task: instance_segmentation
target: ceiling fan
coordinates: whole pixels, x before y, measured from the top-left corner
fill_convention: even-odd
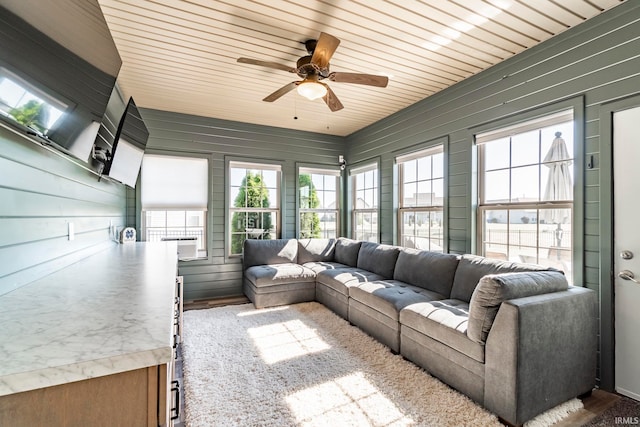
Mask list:
[[[281,70],[296,74],[304,80],[291,82],[262,99],[267,102],[273,102],[292,90],[296,87],[299,94],[311,100],[322,98],[332,111],[338,111],[344,107],[330,87],[321,80],[327,79],[339,83],[350,83],[382,87],[386,87],[388,83],[388,77],[368,74],[337,72],[331,72],[329,62],[340,42],[337,38],[322,31],[317,40],[311,39],[304,42],[308,55],[301,57],[297,62],[295,68],[278,63],[247,58],[238,58],[237,62]]]

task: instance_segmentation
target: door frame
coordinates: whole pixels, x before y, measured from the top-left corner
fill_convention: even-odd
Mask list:
[[[640,106],[640,95],[635,95],[606,103],[601,105],[600,114],[600,154],[599,162],[600,176],[599,183],[601,196],[599,217],[600,221],[599,239],[600,243],[600,361],[600,388],[611,392],[615,391],[615,303],[614,294],[615,274],[614,270],[616,256],[613,252],[614,246],[614,220],[613,195],[614,191],[613,174],[613,113]]]

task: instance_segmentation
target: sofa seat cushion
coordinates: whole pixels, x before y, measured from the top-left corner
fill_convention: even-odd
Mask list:
[[[397,280],[378,280],[372,282],[364,283],[349,289],[349,296],[353,299],[397,321],[400,310],[408,305],[420,302],[439,300],[447,297],[432,291]]]
[[[245,277],[257,287],[275,286],[292,283],[302,283],[315,282],[316,276],[315,271],[300,265],[292,263],[284,263],[282,264],[261,265],[251,267],[245,270]]]
[[[467,331],[469,316],[469,304],[463,301],[454,299],[447,299],[439,301],[423,302],[410,305],[402,309],[399,316],[400,323],[404,326],[409,327],[481,363],[485,360],[484,344],[476,342],[468,338]]]
[[[381,276],[366,270],[353,267],[347,267],[349,268],[331,269],[324,270],[318,273],[316,279],[317,283],[327,286],[344,295],[349,297],[349,288],[353,286],[357,286],[362,283],[384,279]]]
[[[308,262],[301,265],[312,270],[316,273],[316,274],[326,270],[330,270],[346,268],[353,268],[349,266],[341,263],[335,262]]]
[[[483,276],[472,295],[470,304],[468,334],[469,338],[483,344],[487,338],[501,304],[507,300],[568,290],[568,281],[561,271],[536,271],[530,272],[507,273]]]

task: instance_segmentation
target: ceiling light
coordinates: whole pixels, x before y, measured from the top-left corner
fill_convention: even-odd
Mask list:
[[[297,92],[301,95],[310,100],[314,100],[322,97],[326,95],[327,91],[326,87],[320,83],[316,81],[302,81],[297,87]]]

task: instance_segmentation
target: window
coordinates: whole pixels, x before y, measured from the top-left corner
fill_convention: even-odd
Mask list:
[[[146,241],[160,241],[164,239],[178,239],[186,242],[191,238],[195,239],[197,246],[197,257],[206,256],[207,233],[206,225],[208,197],[208,160],[200,158],[180,157],[144,154],[141,172],[141,196],[143,233]]]
[[[49,130],[52,129],[67,107],[67,106],[40,91],[16,75],[3,68],[0,68],[0,114],[10,118],[27,127],[45,136]]]
[[[477,136],[479,167],[479,195],[478,214],[479,250],[485,256],[515,261],[530,262],[558,268],[564,271],[570,282],[572,277],[573,164],[573,116],[571,112],[564,112],[519,125]]]
[[[359,240],[377,242],[378,238],[378,171],[377,164],[374,163],[363,167],[355,168],[350,171],[350,175],[352,192],[352,235],[354,239]]]
[[[339,233],[339,190],[340,170],[335,170],[308,168],[300,167],[298,177],[299,238],[337,238]]]
[[[443,145],[426,150],[397,157],[399,184],[399,201],[398,218],[400,245],[406,247],[442,252],[444,243],[443,228],[444,182],[444,162]]]
[[[242,254],[244,239],[275,239],[279,237],[280,205],[280,165],[244,163],[232,161],[229,165],[229,212],[230,236],[229,255],[234,256]]]

